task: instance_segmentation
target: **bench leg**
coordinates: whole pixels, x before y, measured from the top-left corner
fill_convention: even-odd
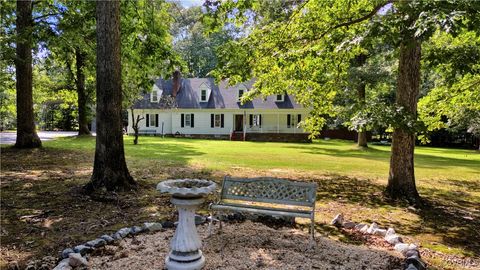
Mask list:
[[[311,234],[310,241],[310,247],[313,248],[316,246],[315,235],[315,220],[313,215],[311,219],[310,234]]]
[[[211,210],[210,213],[210,219],[208,227],[208,236],[209,238],[212,234],[213,226],[213,214]]]

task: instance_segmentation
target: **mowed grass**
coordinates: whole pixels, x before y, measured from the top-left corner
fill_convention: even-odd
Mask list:
[[[165,165],[195,165],[214,170],[229,170],[233,168],[242,168],[272,170],[278,169],[328,174],[336,174],[378,179],[386,179],[388,175],[390,152],[390,146],[371,145],[366,150],[358,149],[354,143],[348,141],[334,140],[317,140],[310,144],[293,143],[249,142],[148,137],[140,137],[140,145],[133,145],[131,137],[125,136],[125,149],[127,160],[136,161],[157,161]],[[424,182],[430,180],[447,180],[452,179],[470,181],[479,179],[480,169],[480,153],[470,150],[423,147],[415,147],[415,173],[420,185]],[[94,151],[95,143],[93,138],[67,138],[43,143],[47,147],[76,150]]]
[[[157,183],[166,179],[187,177],[206,178],[219,182],[225,174],[244,177],[270,176],[318,182],[316,228],[320,234],[348,243],[369,245],[368,241],[362,241],[345,231],[339,230],[329,225],[330,220],[340,212],[352,221],[368,223],[375,221],[382,227],[393,227],[409,242],[415,243],[422,247],[422,254],[434,269],[472,269],[462,267],[464,255],[480,262],[480,157],[479,151],[424,147],[415,147],[415,170],[418,189],[426,205],[419,209],[412,209],[404,202],[392,202],[382,194],[387,183],[390,154],[390,146],[370,145],[368,149],[359,149],[353,142],[336,140],[317,140],[310,144],[287,143],[246,142],[148,137],[140,137],[139,145],[132,145],[133,138],[125,136],[126,158],[130,172],[139,183],[139,189],[132,193],[119,194],[115,201],[83,195],[80,188],[88,181],[91,174],[95,147],[95,137],[66,138],[44,142],[44,149],[18,150],[7,147],[2,148],[2,227],[7,233],[2,232],[2,258],[0,268],[13,260],[21,261],[26,259],[55,253],[63,249],[125,226],[137,225],[142,222],[166,218],[174,219],[174,211],[168,201],[168,195],[160,195],[154,188]],[[208,201],[214,200],[213,195]]]

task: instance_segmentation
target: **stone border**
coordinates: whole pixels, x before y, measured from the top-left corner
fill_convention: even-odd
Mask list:
[[[98,238],[76,246],[72,248],[67,248],[62,251],[60,257],[61,261],[56,266],[53,270],[70,270],[79,266],[88,266],[88,262],[85,255],[92,252],[96,248],[102,247],[104,246],[123,239],[129,236],[134,236],[143,233],[149,233],[158,231],[164,228],[175,228],[175,223],[168,221],[164,221],[162,222],[146,222],[141,226],[125,227],[110,235],[106,234],[101,236]],[[206,219],[202,216],[196,217],[195,220],[197,224],[206,223]]]
[[[334,219],[331,221],[331,225],[333,225],[338,228],[343,228],[355,230],[361,233],[375,235],[383,237],[386,242],[393,246],[395,250],[401,253],[404,257],[404,270],[427,270],[427,265],[421,258],[420,253],[417,246],[413,244],[404,243],[402,237],[396,233],[394,229],[390,227],[389,229],[381,228],[374,222],[370,225],[362,223],[356,223],[351,221],[345,220],[342,213],[336,215]]]

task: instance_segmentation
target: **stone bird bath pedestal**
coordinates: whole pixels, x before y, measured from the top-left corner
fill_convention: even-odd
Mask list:
[[[200,249],[202,244],[195,225],[195,211],[204,201],[204,196],[214,191],[216,186],[214,182],[206,180],[196,179],[177,179],[175,180],[168,180],[161,182],[157,185],[157,190],[163,193],[168,193],[172,196],[171,201],[176,207],[179,213],[179,221],[174,235],[170,244],[170,251],[165,261],[167,270],[188,270],[201,269],[205,264],[205,258]]]

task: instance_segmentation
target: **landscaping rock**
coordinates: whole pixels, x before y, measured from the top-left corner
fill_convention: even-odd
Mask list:
[[[66,258],[61,261],[60,262],[55,268],[52,269],[54,270],[71,270],[72,268],[69,263],[69,258]]]
[[[199,225],[203,224],[207,222],[207,218],[203,216],[199,215],[195,215],[195,225]]]
[[[97,239],[89,241],[84,245],[95,248],[103,246],[104,246],[108,243],[103,239],[101,238],[97,238]]]
[[[102,235],[100,238],[106,241],[107,244],[109,244],[113,242],[114,242],[115,239],[108,235]]]
[[[387,232],[386,230],[385,238],[391,235],[395,235],[396,234],[394,229],[392,228],[388,228]]]
[[[404,254],[406,258],[410,258],[414,257],[420,259],[421,257],[419,252],[418,249],[409,249],[404,253],[406,254]]]
[[[143,227],[143,231],[144,230],[148,232],[153,232],[161,230],[163,226],[162,225],[161,223],[155,223],[146,222],[148,223],[144,223]]]
[[[359,231],[362,233],[366,234],[369,228],[369,227],[370,226],[366,225],[362,227]]]
[[[88,265],[88,261],[78,253],[72,253],[70,254],[69,255],[69,262],[70,266],[75,267],[81,266],[82,265],[86,266]]]
[[[165,221],[160,225],[164,228],[171,228],[175,227],[175,226],[174,222],[170,221]]]
[[[409,264],[407,268],[404,269],[406,270],[418,270],[413,264]]]
[[[73,249],[69,248],[65,249],[64,249],[61,254],[61,257],[64,259],[69,257],[67,256],[71,253],[74,253],[75,251]]]
[[[121,238],[125,238],[127,236],[131,233],[131,229],[129,228],[123,228],[119,230],[115,233],[118,234],[121,236]]]
[[[396,245],[395,243],[394,249],[399,252],[403,254],[409,249],[409,244],[403,243],[397,243]]]
[[[354,228],[356,229],[354,230],[359,230],[359,231],[363,229],[365,227],[369,228],[368,227],[368,225],[367,224],[359,223],[361,224],[357,224]]]
[[[351,229],[355,227],[356,225],[356,223],[351,221],[346,221],[343,223],[343,227],[347,229]]]
[[[366,231],[367,234],[373,234],[375,230],[379,228],[377,224],[374,221]]]
[[[379,229],[374,229],[376,230],[372,233],[375,235],[382,236],[384,237],[386,234],[387,230],[385,229],[377,228]]]
[[[426,270],[427,268],[427,264],[420,259],[415,257],[411,257],[406,259],[406,265],[412,265],[418,270]]]
[[[387,235],[385,238],[386,241],[392,245],[395,245],[399,243],[403,243],[403,239],[399,236],[395,234],[391,235]]]
[[[136,226],[132,226],[134,227],[131,227],[131,234],[134,235],[135,235],[144,231],[145,230],[141,228],[143,227]]]
[[[79,254],[84,255],[92,250],[92,248],[88,246],[84,245],[77,245],[79,246],[75,246],[74,249],[75,253],[81,253]]]
[[[337,227],[341,227],[343,223],[344,219],[343,214],[340,214],[336,215],[334,219],[331,222],[331,224]]]

